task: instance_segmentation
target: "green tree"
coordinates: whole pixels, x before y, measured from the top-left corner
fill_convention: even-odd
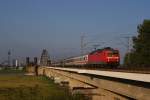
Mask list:
[[[144,20],[142,24],[138,25],[137,30],[138,32],[138,36],[134,37],[133,38],[133,48],[134,50],[130,53],[126,54],[124,62],[127,66],[128,65],[136,67],[144,67],[142,66],[146,67],[150,67],[150,20]]]

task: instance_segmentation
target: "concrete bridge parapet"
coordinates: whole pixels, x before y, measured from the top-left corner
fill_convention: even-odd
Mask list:
[[[47,67],[39,67],[38,71],[39,75],[44,75],[48,77],[52,78],[59,83],[63,82],[68,84],[71,90],[78,91],[78,90],[83,91],[84,91],[85,95],[90,95],[92,99],[93,100],[149,100],[150,96],[150,84],[146,82],[140,82],[131,80],[121,79],[110,77],[101,76],[95,75],[84,74],[71,71],[70,72],[67,68],[66,72],[65,70],[56,69]]]

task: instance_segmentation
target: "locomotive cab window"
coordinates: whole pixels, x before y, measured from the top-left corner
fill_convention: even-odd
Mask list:
[[[113,52],[108,52],[108,57],[112,57],[117,56],[119,55],[117,51]]]
[[[118,51],[114,51],[113,53],[113,57],[114,55],[115,57],[119,55]]]
[[[108,57],[112,57],[113,55],[114,54],[109,52],[108,55]]]
[[[114,56],[118,56],[118,53],[113,53]]]

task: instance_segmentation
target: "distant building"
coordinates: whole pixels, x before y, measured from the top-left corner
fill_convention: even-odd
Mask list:
[[[26,57],[26,66],[37,66],[38,64],[38,58],[36,57],[34,57],[34,60],[30,61],[30,57]]]
[[[38,65],[38,58],[36,57],[34,57],[34,64],[35,66]]]
[[[12,65],[14,65],[11,67],[18,67],[19,65],[19,61],[17,59],[13,59]]]
[[[30,62],[30,58],[28,57],[26,57],[26,66],[29,66]]]
[[[46,49],[43,49],[41,56],[40,62],[40,66],[50,66],[51,62],[48,52]]]

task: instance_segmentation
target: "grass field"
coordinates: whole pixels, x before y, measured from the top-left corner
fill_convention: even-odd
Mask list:
[[[3,73],[1,74],[0,75],[0,100],[85,100],[83,95],[71,95],[68,91],[68,90],[55,84],[50,80],[45,77],[39,76],[24,76],[24,75],[20,73],[21,74],[16,73],[18,74],[11,73],[7,74],[8,73]]]

